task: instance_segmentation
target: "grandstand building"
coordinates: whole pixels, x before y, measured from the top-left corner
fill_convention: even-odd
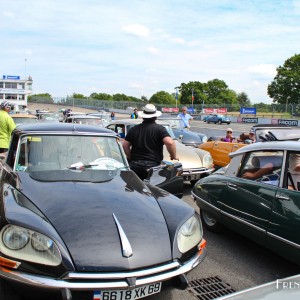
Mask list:
[[[32,94],[32,84],[33,82],[31,77],[29,75],[27,78],[21,79],[20,76],[3,75],[0,81],[0,102],[6,100],[10,102],[14,105],[14,112],[18,112],[26,110],[27,106],[27,99],[28,95]]]

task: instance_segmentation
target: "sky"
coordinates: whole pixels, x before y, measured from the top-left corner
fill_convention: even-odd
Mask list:
[[[64,97],[77,93],[87,96],[93,93],[122,94],[139,98],[145,95],[148,99],[157,92],[164,91],[174,94],[176,86],[193,81],[205,82],[215,79],[223,80],[230,88],[238,93],[245,92],[252,103],[272,103],[272,99],[268,97],[267,88],[276,75],[276,68],[283,65],[288,58],[300,53],[300,0],[150,0],[83,0],[0,0],[0,76],[5,75],[33,77],[33,94],[48,93],[53,97]]]

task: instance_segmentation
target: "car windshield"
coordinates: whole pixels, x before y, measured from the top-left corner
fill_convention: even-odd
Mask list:
[[[13,119],[16,125],[17,124],[27,124],[36,123],[37,121],[37,119],[36,118],[20,117],[13,117]]]
[[[180,119],[171,119],[167,120],[163,120],[169,123],[167,124],[169,124],[171,128],[178,129],[184,129],[185,127],[183,121]]]
[[[89,125],[104,127],[100,118],[83,118],[69,117],[66,122],[69,123],[73,123]]]
[[[176,139],[176,136],[175,136],[173,131],[171,127],[168,125],[163,125],[166,129],[172,139]]]
[[[20,141],[15,162],[15,171],[28,172],[53,171],[70,170],[70,172],[79,172],[87,169],[95,171],[100,170],[117,170],[126,169],[126,162],[120,141],[116,137],[106,136],[89,136],[77,135],[72,136],[60,135],[32,135],[30,136],[23,136]]]
[[[57,113],[41,113],[39,114],[38,115],[38,119],[41,121],[59,121],[59,114]]]

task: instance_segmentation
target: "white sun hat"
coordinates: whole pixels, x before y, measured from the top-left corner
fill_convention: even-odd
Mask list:
[[[139,117],[144,118],[149,118],[158,117],[162,115],[162,113],[161,111],[157,111],[156,107],[152,104],[148,104],[144,107],[143,111],[139,111],[138,114]]]

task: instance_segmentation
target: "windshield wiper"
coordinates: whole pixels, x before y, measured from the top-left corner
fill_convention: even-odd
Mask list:
[[[99,164],[84,164],[81,162],[77,162],[79,163],[72,164],[71,166],[67,167],[68,169],[73,170],[82,170],[93,167],[93,166],[97,166]]]

